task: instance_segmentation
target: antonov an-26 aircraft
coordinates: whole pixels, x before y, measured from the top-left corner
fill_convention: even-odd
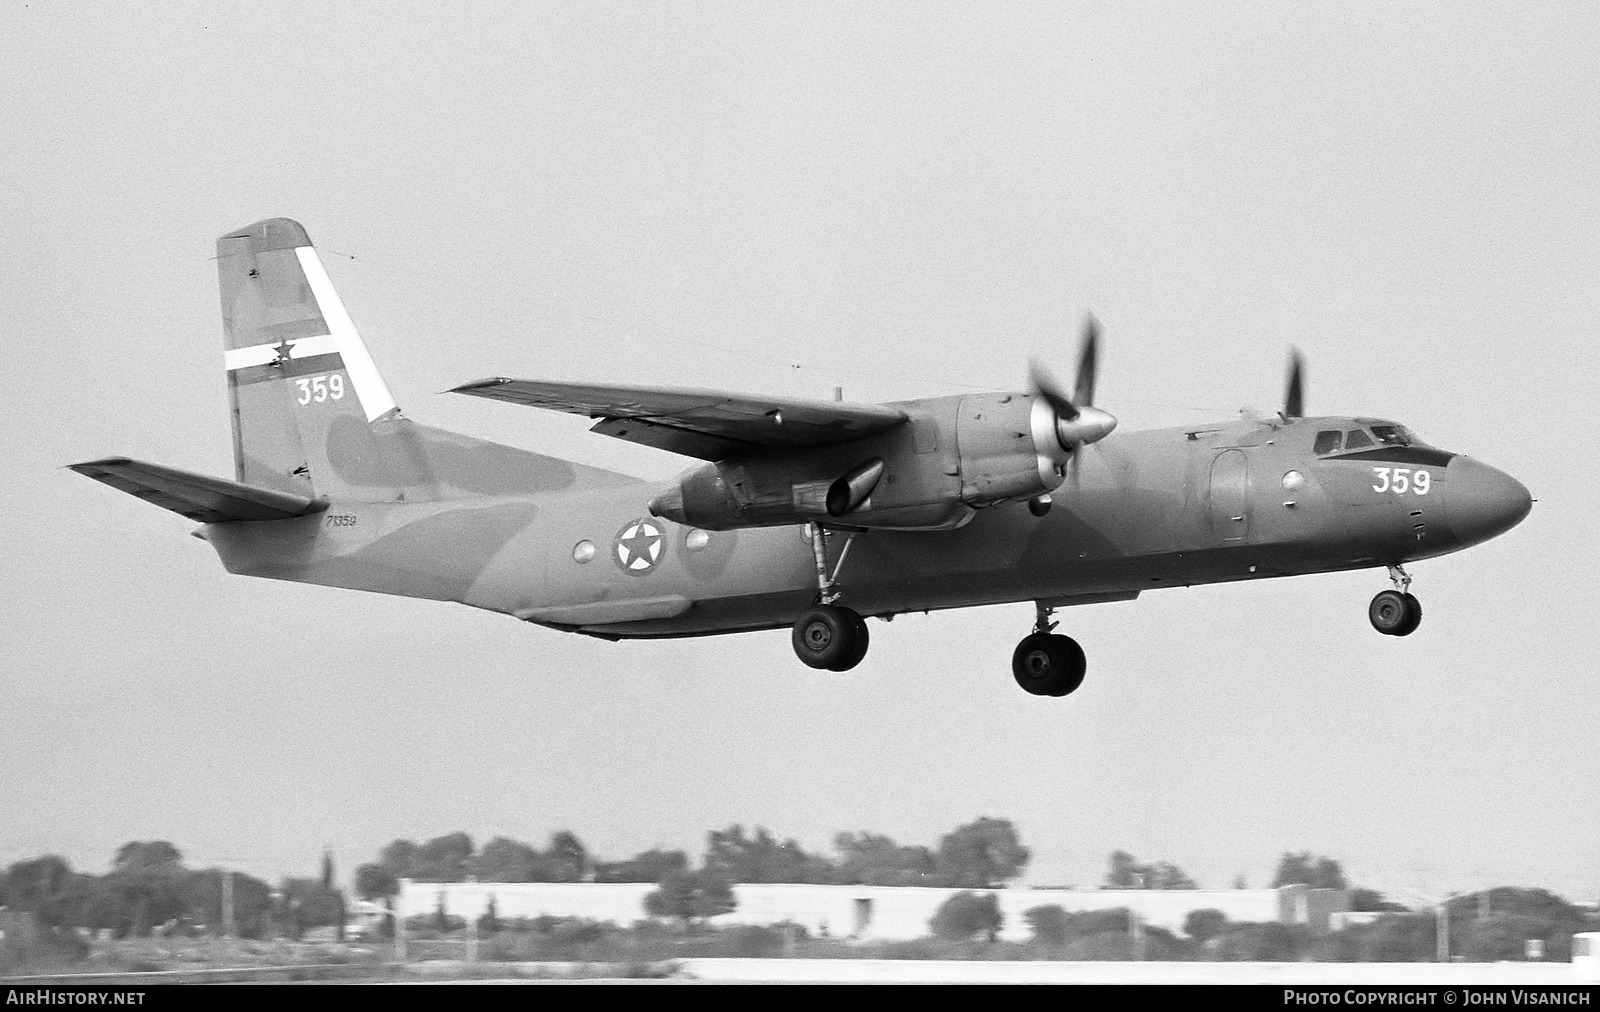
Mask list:
[[[1529,490],[1502,471],[1422,442],[1401,423],[1366,417],[1304,417],[1299,357],[1293,359],[1283,411],[1271,417],[1112,435],[1117,420],[1093,404],[1098,340],[1092,317],[1085,331],[1075,389],[1069,396],[1035,367],[1030,392],[964,394],[883,404],[836,403],[724,393],[494,378],[464,384],[454,392],[589,416],[595,431],[704,461],[665,485],[421,425],[402,415],[300,224],[276,217],[221,236],[217,251],[236,473],[232,482],[117,456],[71,466],[76,471],[204,524],[198,531],[232,573],[456,602],[603,639],[694,636],[788,627],[802,663],[839,672],[860,664],[869,646],[865,617],[1029,600],[1037,620],[1013,653],[1013,677],[1030,694],[1065,697],[1081,684],[1087,662],[1075,640],[1053,632],[1056,608],[1125,599],[1168,587],[1386,566],[1395,587],[1372,598],[1368,618],[1381,634],[1408,636],[1422,619],[1404,564],[1464,549],[1510,529],[1530,511]]]

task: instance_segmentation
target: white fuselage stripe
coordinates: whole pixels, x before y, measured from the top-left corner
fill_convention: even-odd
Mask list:
[[[314,249],[306,246],[296,248],[295,252],[332,338],[368,420],[372,421],[396,408],[397,404],[378,371]]]
[[[242,348],[225,350],[225,364],[228,371],[254,366],[270,364],[279,358],[283,344],[268,344]],[[290,359],[297,359],[339,352],[339,348],[332,335],[320,335],[287,341]]]

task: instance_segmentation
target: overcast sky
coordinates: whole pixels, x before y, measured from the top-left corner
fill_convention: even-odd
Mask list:
[[[758,823],[821,850],[838,830],[869,829],[921,844],[978,815],[1011,817],[1034,852],[1031,883],[1096,885],[1114,848],[1178,864],[1206,886],[1265,885],[1284,849],[1336,856],[1359,883],[1397,892],[1526,883],[1600,899],[1600,782],[1594,385],[1600,362],[1600,14],[1593,4],[1213,5],[436,4],[92,5],[4,1],[0,14],[0,328],[6,350],[0,567],[0,863],[54,851],[97,873],[124,840],[169,838],[198,866],[225,862],[259,875],[312,874],[325,844],[349,870],[391,839],[456,831],[538,840],[567,827],[609,858],[660,844],[701,853],[707,828]],[[1021,386],[1031,352],[1070,377],[1078,320],[1091,307],[1105,324],[1098,398],[1130,430],[1276,408],[1291,342],[1309,356],[1308,410],[1398,417],[1432,442],[1510,471],[1540,499],[1528,521],[1492,543],[1413,567],[1427,619],[1410,639],[1380,637],[1365,619],[1381,570],[1172,591],[1060,615],[1090,656],[1086,684],[1068,700],[1027,697],[1011,680],[1008,658],[1033,618],[1028,603],[874,622],[872,655],[847,675],[803,668],[783,633],[611,645],[456,606],[228,576],[188,522],[60,468],[114,452],[225,476],[233,474],[212,243],[222,232],[276,214],[304,222],[404,411],[415,419],[652,478],[690,462],[587,432],[582,419],[437,392],[487,374],[690,385],[872,400]]]

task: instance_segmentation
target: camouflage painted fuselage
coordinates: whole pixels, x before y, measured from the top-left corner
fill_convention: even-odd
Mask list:
[[[1020,601],[1065,605],[1132,598],[1148,589],[1382,566],[1444,554],[1492,537],[1526,514],[1526,491],[1509,477],[1465,457],[1423,447],[1392,447],[1319,457],[1311,451],[1318,430],[1355,428],[1373,419],[1305,418],[1121,433],[1085,453],[1045,517],[1036,517],[1020,502],[981,510],[962,529],[937,533],[878,531],[857,532],[837,576],[849,605],[866,616]],[[506,447],[501,462],[478,473],[471,497],[377,503],[334,499],[325,513],[292,520],[208,525],[207,536],[232,572],[458,602],[554,627],[609,637],[687,636],[787,626],[818,595],[813,555],[802,525],[706,533],[650,516],[646,506],[662,486]],[[448,472],[447,435],[397,419],[412,438]],[[1427,492],[1374,480],[1380,468],[1428,472]],[[849,531],[830,531],[828,556],[836,563]]]
[[[1508,529],[1529,512],[1529,492],[1509,476],[1460,456],[1417,444],[1401,427],[1368,419],[1295,417],[1107,435],[1116,420],[1087,406],[1056,408],[1045,392],[974,394],[882,405],[851,405],[699,392],[497,379],[469,384],[459,391],[600,418],[596,431],[698,457],[713,466],[691,482],[662,485],[413,423],[401,414],[302,225],[275,217],[218,238],[217,262],[235,461],[233,481],[121,457],[70,465],[91,478],[205,524],[202,533],[234,573],[468,604],[547,626],[611,638],[687,636],[787,626],[824,592],[864,616],[1029,600],[1051,607],[1135,597],[1146,589],[1389,565],[1458,550]],[[836,510],[832,482],[871,473],[856,499]],[[820,565],[806,518],[829,527]],[[1048,489],[1055,505],[1041,518],[1029,508]],[[1069,422],[1098,438],[1062,436]]]

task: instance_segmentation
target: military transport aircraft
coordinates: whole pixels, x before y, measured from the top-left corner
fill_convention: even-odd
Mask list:
[[[1090,318],[1071,395],[1035,367],[1030,391],[965,394],[883,404],[856,404],[725,393],[495,378],[466,383],[454,392],[594,417],[594,431],[704,461],[665,485],[421,425],[402,416],[301,225],[278,217],[227,234],[216,242],[236,469],[232,482],[117,456],[71,466],[74,470],[194,520],[229,572],[467,604],[545,626],[604,638],[692,636],[791,627],[793,649],[807,666],[843,672],[868,652],[867,616],[1032,600],[1037,619],[1012,656],[1015,681],[1033,695],[1066,696],[1082,683],[1086,657],[1074,639],[1053,633],[1055,608],[1135,598],[1148,589],[1386,566],[1395,587],[1372,598],[1368,619],[1381,634],[1408,636],[1422,617],[1403,564],[1464,549],[1510,529],[1530,511],[1530,493],[1515,479],[1475,460],[1427,445],[1402,424],[1372,417],[1304,417],[1300,358],[1293,358],[1284,407],[1276,416],[1112,435],[1117,420],[1093,404],[1099,332]]]

